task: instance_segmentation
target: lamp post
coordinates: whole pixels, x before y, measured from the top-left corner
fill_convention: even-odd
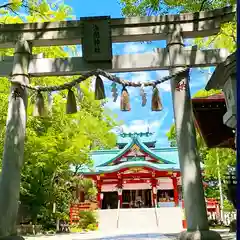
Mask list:
[[[153,192],[153,202],[155,208],[157,205],[157,190],[156,186],[153,186],[152,190]]]
[[[118,208],[121,208],[122,206],[122,188],[119,187],[118,190]]]

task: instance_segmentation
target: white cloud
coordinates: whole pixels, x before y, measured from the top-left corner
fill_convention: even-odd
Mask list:
[[[124,47],[123,51],[125,54],[128,53],[126,54],[131,53],[135,53],[142,52],[146,50],[146,46],[144,44],[138,43],[126,43],[125,47]]]
[[[162,114],[158,120],[151,120],[153,121],[145,120],[134,120],[130,121],[128,125],[125,124],[123,125],[122,126],[123,131],[128,133],[129,132],[144,132],[149,130],[149,131],[157,133],[162,125],[169,112],[168,109],[164,112],[163,116]]]
[[[131,74],[131,76],[130,80],[134,82],[141,82],[150,81],[151,77],[151,72],[147,71],[143,72],[135,72]]]
[[[160,122],[157,120],[150,122],[149,122],[145,120],[132,120],[129,125],[123,125],[122,127],[124,132],[128,132],[126,133],[133,132],[146,132],[148,129],[149,127],[149,130],[155,132],[160,125]]]

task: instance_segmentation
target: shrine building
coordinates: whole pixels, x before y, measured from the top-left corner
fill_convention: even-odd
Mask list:
[[[94,164],[93,169],[86,170],[82,172],[83,176],[93,179],[96,184],[98,192],[97,197],[98,207],[101,209],[118,208],[153,207],[157,206],[168,207],[178,206],[182,196],[180,170],[177,148],[156,148],[156,142],[153,138],[153,134],[149,132],[144,133],[123,133],[119,135],[116,148],[109,150],[100,150],[92,152],[91,156]]]

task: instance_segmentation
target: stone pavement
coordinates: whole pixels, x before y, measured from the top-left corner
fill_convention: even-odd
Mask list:
[[[158,240],[156,239],[165,240],[176,240],[178,235],[178,233],[164,233],[150,232],[146,232],[125,233],[116,231],[114,232],[101,232],[97,231],[95,232],[83,233],[61,234],[53,236],[26,237],[25,239],[28,240],[80,240],[135,240],[133,239],[142,240]],[[235,234],[233,233],[228,233],[228,231],[219,231],[221,235],[223,240],[232,240],[236,239]]]

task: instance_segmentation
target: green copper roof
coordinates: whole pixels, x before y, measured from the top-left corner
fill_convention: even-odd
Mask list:
[[[127,152],[135,145],[136,145],[143,151],[148,154],[155,159],[162,163],[174,163],[166,159],[162,158],[157,155],[150,149],[144,144],[143,144],[138,136],[132,138],[132,141],[131,141],[117,154],[111,159],[110,160],[105,162],[106,163],[99,165],[102,166],[106,166],[113,162],[119,158]]]
[[[112,166],[100,166],[96,167],[96,171],[95,172],[99,174],[104,173],[109,173],[117,171],[123,168],[132,167],[148,167],[157,170],[169,171],[173,171],[175,170],[179,171],[180,169],[178,164],[158,164],[147,161],[135,161],[133,162],[125,162]],[[88,173],[90,174],[91,172],[89,171]]]
[[[85,169],[81,171],[87,174],[88,173],[97,173],[112,172],[120,170],[121,168],[132,167],[149,167],[158,170],[163,170],[168,171],[175,170],[179,170],[178,152],[176,148],[160,148],[156,149],[156,148],[152,149],[148,148],[141,140],[139,136],[133,136],[127,145],[122,149],[100,150],[91,152],[91,157],[93,161],[93,169]],[[141,152],[145,153],[152,158],[157,161],[153,163],[140,156],[137,156],[127,160],[128,161],[121,162],[115,161],[121,159],[122,155],[129,152],[134,146],[141,150]]]

